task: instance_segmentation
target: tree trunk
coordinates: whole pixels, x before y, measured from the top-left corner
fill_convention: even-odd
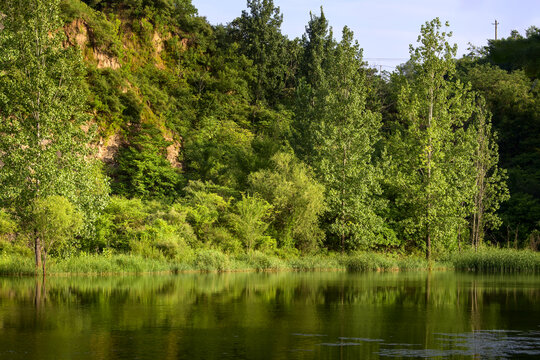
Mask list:
[[[458,252],[461,253],[461,225],[459,225],[458,228]]]
[[[342,170],[342,176],[341,201],[342,223],[341,246],[341,253],[344,253],[345,234],[343,228],[344,230],[345,218],[345,189],[346,175],[347,153],[347,148],[345,145],[343,149]]]
[[[41,251],[42,249],[41,244],[41,240],[40,238],[36,233],[34,241],[35,261],[35,263],[36,273],[42,265],[42,260]]]
[[[473,219],[471,233],[471,244],[472,246],[475,250],[476,253],[478,249],[477,246],[475,233],[476,233],[477,214],[476,211],[473,215]]]
[[[429,261],[431,257],[431,236],[429,226],[429,224],[428,223],[427,229],[427,233],[426,250],[426,260]]]
[[[431,173],[432,147],[432,141],[431,130],[433,114],[434,91],[432,86],[429,91],[430,93],[430,99],[427,130],[428,134],[428,142],[427,165],[427,226],[426,255],[426,259],[429,261],[431,257],[431,244],[430,221],[431,195],[430,191]],[[434,78],[434,74],[431,75],[432,79]]]
[[[47,254],[47,250],[46,252],[43,248],[42,255],[42,264],[43,276],[45,279],[46,275],[46,268]]]

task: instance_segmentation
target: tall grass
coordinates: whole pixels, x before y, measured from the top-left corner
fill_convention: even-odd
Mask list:
[[[501,249],[492,248],[486,248],[477,252],[471,251],[453,255],[451,260],[456,270],[461,270],[479,272],[486,272],[509,273],[523,272],[536,273],[540,272],[540,253],[527,250]]]
[[[280,257],[256,251],[238,255],[229,255],[214,249],[197,249],[192,256],[184,258],[168,259],[164,257],[146,257],[134,254],[105,254],[95,255],[81,254],[63,259],[51,258],[48,263],[48,274],[92,274],[96,275],[113,274],[137,274],[144,273],[193,271],[214,272],[239,271],[278,271],[283,270],[300,271],[345,270],[352,272],[381,271],[421,271],[431,269],[451,269],[481,272],[491,272],[508,273],[523,272],[536,273],[540,272],[540,253],[522,250],[486,248],[478,252],[467,252],[451,255],[446,263],[434,262],[428,263],[424,258],[412,256],[402,256],[369,252],[359,252],[346,255],[336,254],[325,254],[301,256]],[[32,255],[5,252],[0,254],[0,275],[35,275],[35,268]]]
[[[352,254],[344,258],[344,263],[347,271],[352,272],[379,271],[419,271],[437,268],[446,268],[444,264],[436,263],[430,263],[423,258],[412,256],[397,256],[389,254],[385,254],[361,252]]]
[[[345,268],[343,257],[339,255],[310,255],[306,256],[302,256],[293,258],[288,261],[290,268],[296,271],[310,271],[333,270],[344,270]]]
[[[146,258],[139,255],[120,254],[107,256],[83,254],[71,257],[64,259],[52,259],[48,267],[48,272],[52,274],[70,273],[81,274],[110,274],[133,273],[167,272],[177,270],[174,264],[164,259],[160,259]]]
[[[20,254],[8,253],[2,253],[0,256],[0,275],[31,275],[35,273],[35,266],[32,257],[28,256],[24,256]]]

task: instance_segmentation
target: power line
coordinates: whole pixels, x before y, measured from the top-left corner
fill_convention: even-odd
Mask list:
[[[396,61],[409,60],[406,58],[364,58],[364,60],[371,61],[387,61],[385,60],[392,61]]]

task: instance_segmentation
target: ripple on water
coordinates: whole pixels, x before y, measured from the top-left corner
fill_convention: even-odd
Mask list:
[[[420,358],[441,357],[464,356],[478,356],[502,359],[520,356],[540,357],[540,331],[492,330],[482,330],[466,333],[436,333],[437,337],[435,340],[441,344],[442,349],[414,349],[406,348],[402,349],[396,348],[387,349],[383,348],[377,353],[381,356],[388,357],[416,357]],[[390,345],[382,343],[382,347]]]
[[[291,335],[295,336],[310,337],[325,337],[329,335],[323,334],[318,334],[300,333],[292,333]]]

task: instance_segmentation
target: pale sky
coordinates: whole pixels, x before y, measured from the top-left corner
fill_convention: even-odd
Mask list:
[[[364,51],[364,58],[370,65],[390,71],[397,65],[406,61],[409,56],[409,44],[415,44],[422,24],[436,17],[450,22],[450,30],[454,32],[450,42],[458,43],[458,57],[467,52],[469,42],[477,46],[487,45],[487,39],[494,38],[494,24],[495,19],[500,23],[498,27],[498,37],[508,37],[512,29],[518,30],[523,36],[526,29],[532,25],[540,27],[540,0],[362,0],[274,0],[274,4],[279,7],[283,17],[282,32],[290,38],[300,37],[304,32],[311,11],[318,15],[321,4],[330,24],[333,28],[335,36],[339,39],[344,24],[351,28]],[[246,9],[246,0],[192,0],[193,5],[197,8],[200,16],[205,16],[211,24],[226,24],[241,15],[242,10]]]

